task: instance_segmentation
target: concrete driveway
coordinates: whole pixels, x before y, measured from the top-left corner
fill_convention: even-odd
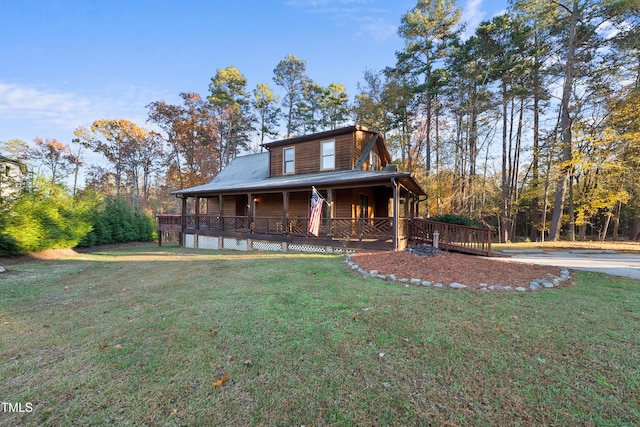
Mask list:
[[[571,269],[592,271],[631,278],[640,280],[640,254],[618,253],[614,251],[574,250],[567,252],[545,252],[541,250],[522,251],[514,250],[510,251],[506,250],[501,252],[511,257],[507,259],[510,262],[517,262],[542,265],[548,265],[566,267]]]

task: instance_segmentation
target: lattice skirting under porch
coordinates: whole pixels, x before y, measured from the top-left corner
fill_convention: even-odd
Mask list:
[[[216,237],[191,234],[185,234],[184,239],[184,247],[189,248],[221,250],[232,250],[247,251],[251,250],[274,251],[284,252],[291,251],[319,253],[355,253],[354,249],[339,247],[305,244],[269,241],[248,239],[232,237]]]

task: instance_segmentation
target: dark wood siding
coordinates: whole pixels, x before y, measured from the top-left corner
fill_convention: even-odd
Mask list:
[[[283,172],[283,147],[275,147],[270,150],[270,177],[278,176],[282,176]]]
[[[354,139],[353,134],[349,134],[341,136],[335,138],[336,160],[336,170],[351,170],[354,166],[357,159],[354,159]],[[319,154],[319,148],[318,151]]]
[[[255,196],[256,200],[256,216],[273,217],[283,217],[283,195],[280,193],[270,193],[268,194],[261,194]]]
[[[360,158],[372,136],[369,132],[357,131],[354,136],[353,152],[354,162],[354,166]]]
[[[316,173],[321,171],[321,143],[324,141],[335,140],[335,170],[351,170],[354,166],[358,158],[354,158],[354,134],[349,133],[344,135],[340,135],[333,138],[322,139],[300,142],[294,145],[295,149],[295,174]],[[274,177],[283,175],[283,150],[291,146],[284,145],[270,148],[270,176]]]
[[[223,211],[222,215],[225,216],[236,216],[236,196],[223,196]]]
[[[220,214],[219,205],[219,201],[218,197],[212,197],[207,199],[207,212],[205,212],[209,215],[216,215]]]
[[[334,194],[335,218],[350,218],[352,215],[352,206],[353,202],[352,197],[352,193],[353,193],[351,189],[347,189],[343,190],[336,190]]]
[[[307,192],[294,192],[290,193],[289,202],[289,218],[308,218],[309,216],[310,203],[311,191]]]

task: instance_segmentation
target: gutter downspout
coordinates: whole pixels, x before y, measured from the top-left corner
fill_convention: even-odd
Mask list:
[[[398,185],[395,178],[392,178],[393,194],[393,239],[392,237],[393,250],[396,251],[398,250],[398,233],[399,211],[398,213],[399,207],[399,198]]]

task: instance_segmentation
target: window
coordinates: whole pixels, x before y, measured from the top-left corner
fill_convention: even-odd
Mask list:
[[[369,162],[370,164],[369,169],[375,171],[380,170],[380,166],[379,159],[378,155],[372,151],[370,153],[370,157]]]
[[[321,170],[331,169],[335,169],[335,140],[330,141],[323,141],[321,144],[321,154],[322,158],[321,163]]]
[[[295,173],[295,147],[284,148],[284,163],[283,174],[291,174]]]

